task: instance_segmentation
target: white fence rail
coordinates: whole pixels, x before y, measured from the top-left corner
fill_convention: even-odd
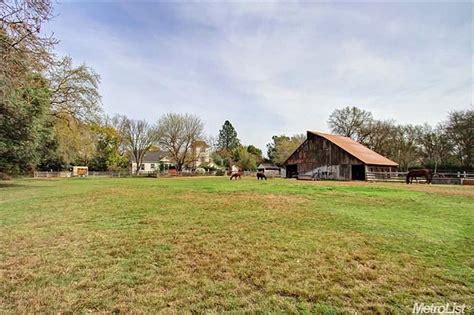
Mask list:
[[[433,175],[432,184],[463,184],[465,179],[469,179],[470,180],[474,179],[474,174],[465,172],[457,172],[453,173],[437,173]],[[408,172],[367,172],[366,177],[367,181],[386,182],[406,182],[406,176]],[[425,183],[426,179],[423,177],[419,177],[414,180],[414,182]]]
[[[400,182],[405,181],[406,176],[408,172],[367,172],[366,175],[366,179],[369,181],[375,181],[394,182]]]
[[[62,178],[71,177],[73,173],[69,172],[57,172],[35,171],[34,173],[34,177],[37,178]]]

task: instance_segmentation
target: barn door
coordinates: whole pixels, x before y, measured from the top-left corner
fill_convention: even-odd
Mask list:
[[[352,180],[365,180],[365,169],[364,165],[352,165]]]

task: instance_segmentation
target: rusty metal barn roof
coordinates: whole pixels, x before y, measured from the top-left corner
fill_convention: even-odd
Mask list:
[[[398,166],[398,164],[372,150],[361,144],[347,137],[336,135],[312,131],[308,131],[308,132],[319,136],[324,138],[338,146],[358,159],[364,163],[370,165]]]

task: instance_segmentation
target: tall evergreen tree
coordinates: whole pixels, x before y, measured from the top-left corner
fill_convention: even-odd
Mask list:
[[[223,151],[230,152],[230,151],[235,149],[240,146],[240,140],[238,139],[236,130],[228,120],[227,119],[219,132],[219,136],[217,142],[217,149],[221,151]]]

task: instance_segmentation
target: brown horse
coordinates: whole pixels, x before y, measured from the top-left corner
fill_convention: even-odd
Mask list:
[[[267,180],[267,178],[265,174],[260,172],[259,172],[255,175],[257,176],[257,180]]]
[[[406,176],[406,183],[409,184],[413,182],[413,178],[421,177],[425,177],[426,179],[426,183],[429,184],[431,183],[433,177],[432,173],[430,169],[416,169],[409,171]]]
[[[239,173],[235,173],[230,176],[230,180],[236,179],[234,180],[241,179],[241,174]]]

